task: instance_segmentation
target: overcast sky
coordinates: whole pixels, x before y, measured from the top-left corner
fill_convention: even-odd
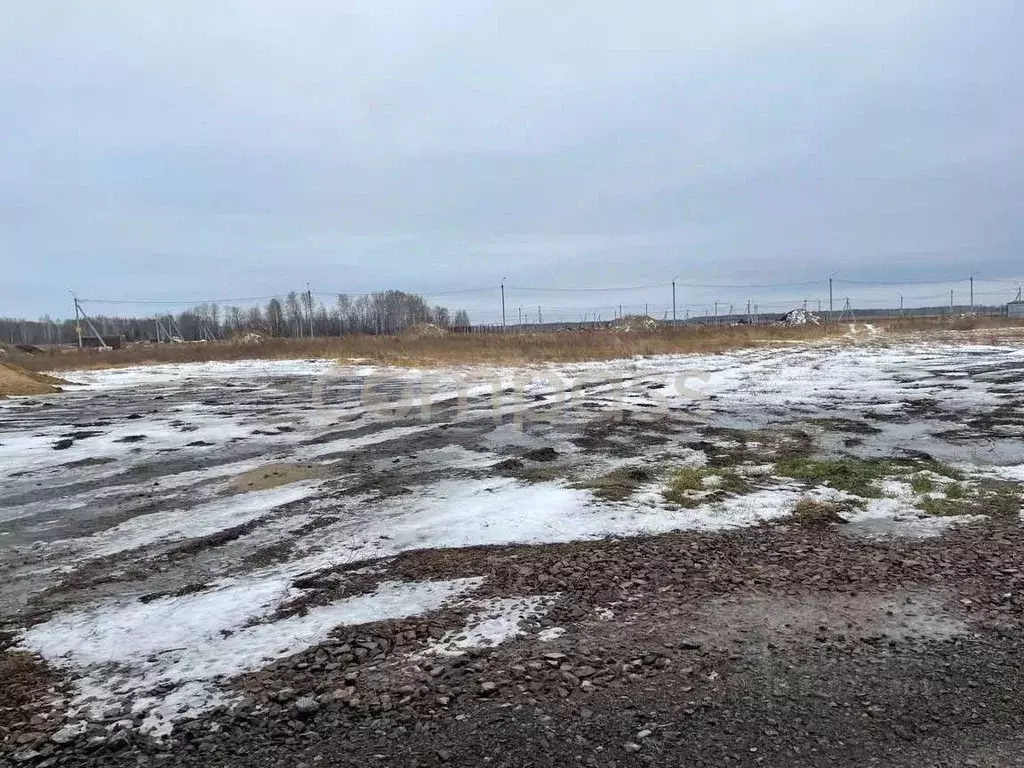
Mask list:
[[[631,0],[289,0],[177,0],[173,2],[6,0],[0,9],[0,244],[4,264],[0,315],[68,314],[67,290],[92,298],[185,300],[269,295],[293,288],[357,292],[392,287],[430,293],[489,286],[491,293],[440,297],[436,301],[470,308],[481,321],[500,317],[497,285],[507,277],[510,312],[544,303],[553,314],[650,301],[653,315],[670,306],[670,281],[734,285],[816,282],[812,285],[774,288],[680,288],[679,305],[827,297],[827,277],[886,282],[1019,275],[1024,233],[1024,14],[1017,0]],[[862,297],[948,295],[949,284],[879,288],[845,283],[837,292]],[[577,293],[510,289],[659,286],[636,292]],[[1014,285],[978,285],[996,301]]]

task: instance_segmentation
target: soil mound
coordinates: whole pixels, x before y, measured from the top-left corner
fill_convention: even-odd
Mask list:
[[[794,309],[784,315],[780,322],[785,325],[791,326],[808,325],[819,325],[821,321],[818,316],[804,309]]]
[[[614,321],[613,328],[618,331],[625,332],[655,332],[659,330],[661,325],[658,321],[651,317],[642,315],[626,315]]]
[[[425,338],[446,336],[448,332],[444,328],[432,323],[423,323],[411,327],[405,332],[405,336],[411,338]]]
[[[16,395],[40,395],[49,394],[61,391],[60,385],[66,383],[61,379],[43,374],[29,371],[13,363],[0,361],[0,397]]]

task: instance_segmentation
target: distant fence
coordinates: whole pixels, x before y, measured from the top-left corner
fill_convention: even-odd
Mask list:
[[[902,309],[862,309],[852,308],[830,312],[807,308],[806,312],[820,322],[893,321],[902,319],[949,320],[964,318],[1005,318],[1009,315],[1006,305],[998,306],[944,306]],[[592,331],[607,330],[622,327],[624,318],[542,323],[481,324],[451,329],[453,333],[476,334],[557,332],[562,331]],[[666,328],[707,327],[745,325],[774,325],[784,322],[789,313],[734,313],[718,315],[706,315],[664,320],[656,320],[658,329]]]

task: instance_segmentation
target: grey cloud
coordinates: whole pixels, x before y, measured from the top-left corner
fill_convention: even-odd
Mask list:
[[[231,2],[227,4],[18,3],[0,28],[0,114],[7,138],[0,150],[0,245],[9,264],[0,314],[60,313],[68,285],[84,294],[139,298],[266,294],[306,284],[356,291],[394,286],[426,291],[496,285],[503,277],[525,286],[667,285],[673,274],[713,283],[824,281],[832,271],[865,281],[927,279],[976,270],[991,277],[1015,274],[1022,241],[1021,58],[1016,38],[1019,12],[1011,0],[984,3],[775,0],[771,2],[446,2]],[[593,312],[606,298],[560,295],[559,307]],[[494,319],[494,296],[464,301]],[[736,298],[694,289],[687,299],[697,303]],[[665,291],[627,294],[623,300],[666,302]],[[798,298],[804,289],[762,291],[763,300]],[[516,302],[550,302],[549,294],[518,294]]]

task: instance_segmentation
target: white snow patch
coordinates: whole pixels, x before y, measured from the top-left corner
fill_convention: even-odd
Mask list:
[[[562,627],[550,627],[544,629],[537,633],[537,639],[541,642],[551,642],[561,637],[566,633],[566,629]]]
[[[92,459],[112,459],[124,462],[139,454],[151,457],[160,449],[177,449],[198,441],[221,445],[233,439],[250,436],[251,428],[232,419],[205,413],[188,414],[169,412],[160,418],[134,420],[96,429],[100,434],[84,439],[75,439],[68,449],[54,450],[55,443],[74,430],[66,426],[53,427],[30,433],[4,434],[0,446],[0,465],[4,466],[0,477],[18,472],[49,470],[64,472],[61,465]],[[179,419],[191,423],[190,429],[170,425],[169,421]],[[145,437],[137,442],[125,442],[140,434]]]
[[[1003,466],[989,467],[984,469],[984,473],[1000,479],[1017,482],[1024,482],[1024,464],[1012,466]]]
[[[97,558],[131,550],[158,542],[203,537],[265,517],[281,506],[308,498],[315,494],[319,486],[318,482],[304,482],[267,490],[229,496],[189,508],[141,515],[89,537],[69,540],[69,544],[78,549],[85,557]]]
[[[556,484],[526,484],[507,478],[478,480],[443,481],[423,489],[418,496],[393,498],[373,504],[364,499],[336,498],[315,500],[314,514],[341,513],[342,521],[317,531],[310,543],[317,550],[291,564],[309,571],[345,562],[388,557],[413,548],[446,548],[515,543],[553,543],[684,530],[719,530],[756,524],[788,515],[804,494],[788,485],[705,504],[692,509],[681,509],[667,503],[660,493],[660,486],[636,494],[629,502],[613,503],[597,500],[587,491]]]
[[[142,729],[160,736],[170,732],[174,718],[192,717],[225,701],[225,694],[216,688],[215,681],[250,672],[324,641],[335,627],[419,615],[442,607],[446,602],[479,586],[483,579],[471,578],[448,581],[414,583],[384,582],[375,591],[309,610],[306,615],[257,624],[294,593],[284,581],[239,581],[209,592],[161,599],[148,603],[107,603],[56,617],[23,633],[20,646],[39,653],[53,663],[70,668],[83,675],[76,683],[81,693],[72,704],[97,716],[127,698],[134,700],[133,711],[147,713]],[[169,694],[158,696],[150,694],[160,684],[176,686]]]
[[[531,596],[529,597],[495,598],[482,603],[480,609],[469,616],[464,629],[447,632],[430,651],[443,654],[460,654],[464,649],[497,645],[524,633],[520,625],[522,621],[541,616],[556,596]]]
[[[940,535],[950,527],[987,519],[982,515],[932,516],[913,506],[914,497],[909,501],[904,495],[896,498],[869,499],[863,509],[842,515],[850,524],[859,524],[885,532],[912,537],[931,537]]]

